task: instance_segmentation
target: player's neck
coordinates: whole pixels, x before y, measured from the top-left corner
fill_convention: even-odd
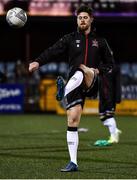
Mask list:
[[[86,35],[88,35],[91,31],[91,27],[90,27],[83,33]]]

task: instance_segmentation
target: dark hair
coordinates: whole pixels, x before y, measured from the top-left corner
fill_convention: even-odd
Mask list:
[[[82,12],[85,12],[89,14],[89,16],[93,16],[93,9],[92,8],[88,6],[83,4],[83,5],[80,6],[76,11],[76,15],[78,15]]]

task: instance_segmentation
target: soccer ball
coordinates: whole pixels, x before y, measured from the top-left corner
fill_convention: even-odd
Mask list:
[[[19,28],[23,27],[27,21],[27,16],[26,12],[22,9],[18,7],[15,7],[9,10],[8,11],[6,15],[6,20],[10,26],[14,27]]]

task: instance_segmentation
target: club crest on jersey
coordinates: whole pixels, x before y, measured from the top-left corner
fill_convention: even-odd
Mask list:
[[[98,48],[99,44],[98,46],[98,41],[96,39],[92,41],[92,48],[93,46]]]

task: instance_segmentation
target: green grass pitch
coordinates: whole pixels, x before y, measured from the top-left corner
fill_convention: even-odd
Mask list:
[[[98,139],[107,139],[109,134],[107,129],[100,123],[98,116],[82,116],[80,128],[89,128],[88,132],[79,132],[79,138],[80,140],[79,145],[78,158],[79,172],[67,173],[60,172],[60,168],[64,167],[69,162],[69,158],[66,141],[66,116],[48,115],[42,115],[38,114],[36,115],[0,115],[0,179],[136,179],[137,177],[137,117],[133,116],[117,116],[117,122],[118,126],[123,132],[120,139],[120,143],[106,147],[96,147],[92,144]]]

